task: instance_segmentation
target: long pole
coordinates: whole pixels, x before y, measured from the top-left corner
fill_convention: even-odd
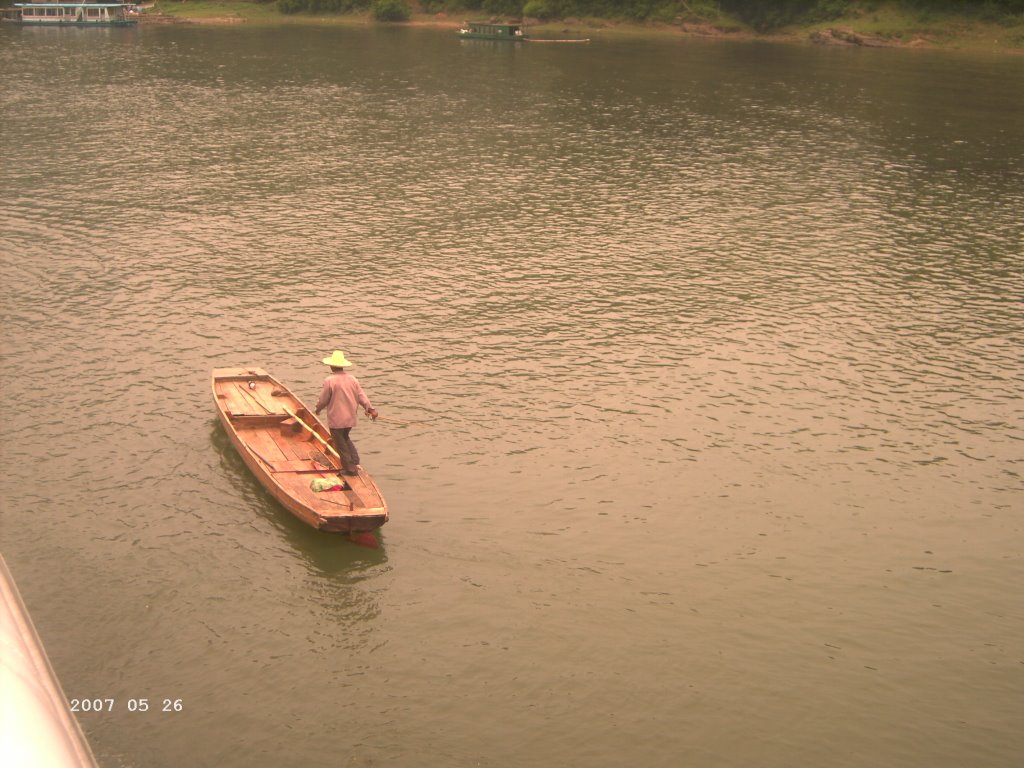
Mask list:
[[[303,427],[313,435],[333,455],[340,460],[340,456],[331,444],[326,440],[314,429],[288,408],[284,406],[284,413],[294,419]],[[236,384],[240,392],[247,395],[253,400],[269,414],[277,413],[266,406],[264,402],[254,393]]]
[[[333,455],[340,460],[340,456],[331,444],[326,440],[314,429],[305,422],[289,409],[285,406],[284,410],[290,417],[295,419],[299,424],[307,430]]]

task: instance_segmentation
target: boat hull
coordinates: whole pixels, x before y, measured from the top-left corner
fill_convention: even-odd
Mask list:
[[[457,31],[461,39],[490,40],[512,42],[519,42],[525,39],[521,25],[517,24],[507,24],[485,21],[468,21]]]
[[[53,21],[35,20],[14,19],[4,21],[22,26],[51,27],[127,27],[136,26],[138,22],[134,20],[110,21],[87,21],[83,22],[75,21]]]
[[[225,368],[212,371],[212,387],[219,419],[237,452],[254,476],[277,501],[298,519],[320,531],[348,534],[375,531],[388,521],[388,508],[380,489],[361,465],[356,476],[338,477],[340,463],[329,444],[329,432],[299,399],[265,371],[258,368]],[[310,486],[314,479],[332,480],[345,486],[342,490],[316,492]]]
[[[460,33],[460,39],[487,40],[514,42],[524,42],[527,38],[521,36],[517,37],[511,37],[503,35],[493,35],[473,33]]]
[[[120,2],[88,2],[84,0],[77,2],[62,2],[58,0],[47,0],[43,2],[33,1],[16,3],[13,8],[0,9],[0,14],[5,22],[12,22],[23,26],[70,27],[96,27],[133,26],[137,24],[136,9],[132,4]]]
[[[5,765],[58,766],[65,768],[98,768],[95,758],[50,662],[45,649],[4,559],[0,554],[0,647],[3,651],[0,667],[0,689],[3,701],[3,715],[0,720],[0,751],[8,758]]]

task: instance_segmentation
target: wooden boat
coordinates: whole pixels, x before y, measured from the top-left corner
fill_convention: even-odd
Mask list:
[[[520,24],[501,24],[482,21],[466,21],[458,31],[459,36],[464,39],[502,40],[507,41],[522,41],[526,39]]]
[[[212,370],[212,387],[219,418],[236,449],[252,473],[281,504],[300,520],[322,531],[345,533],[369,532],[379,528],[388,520],[388,509],[382,493],[370,475],[360,465],[355,476],[339,476],[340,462],[330,443],[330,432],[296,396],[264,370],[257,368],[221,368]],[[313,491],[311,484],[316,479],[334,480],[345,486],[342,490]]]
[[[25,25],[52,26],[132,26],[137,24],[134,5],[126,3],[80,2],[54,2],[38,0],[34,2],[15,3],[13,8],[4,9],[3,20]]]

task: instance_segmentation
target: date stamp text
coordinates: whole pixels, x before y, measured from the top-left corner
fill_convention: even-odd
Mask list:
[[[145,698],[131,698],[123,699],[99,697],[95,698],[70,698],[69,707],[72,713],[109,713],[121,711],[126,711],[132,713],[158,712],[163,713],[178,713],[183,711],[185,707],[183,699],[159,698],[155,699]]]

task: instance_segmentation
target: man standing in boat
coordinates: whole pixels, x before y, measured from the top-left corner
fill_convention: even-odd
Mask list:
[[[362,406],[369,417],[375,421],[378,414],[355,377],[344,370],[353,364],[346,359],[342,351],[336,350],[331,357],[324,358],[322,362],[331,367],[331,374],[325,379],[321,393],[315,407],[315,412],[318,416],[322,409],[327,408],[327,420],[335,447],[342,463],[342,474],[351,476],[358,475],[359,456],[357,449],[349,436],[350,430],[356,426],[358,407]]]

